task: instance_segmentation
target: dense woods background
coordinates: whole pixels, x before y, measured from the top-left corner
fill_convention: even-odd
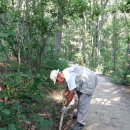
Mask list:
[[[14,129],[22,130],[29,129],[26,121],[35,122],[35,126],[37,130],[45,129],[49,130],[54,124],[54,120],[48,121],[35,114],[39,110],[45,108],[44,100],[47,92],[59,87],[54,85],[49,79],[49,74],[52,69],[59,69],[61,70],[68,66],[70,63],[74,63],[84,65],[94,70],[102,72],[103,74],[110,75],[115,83],[126,85],[130,85],[130,0],[0,0],[0,84],[0,100],[1,98],[0,107],[0,130],[16,130]],[[26,104],[34,102],[39,102],[42,100],[42,105],[40,103],[38,109],[36,103],[33,107]],[[57,114],[53,107],[49,109],[53,114]]]

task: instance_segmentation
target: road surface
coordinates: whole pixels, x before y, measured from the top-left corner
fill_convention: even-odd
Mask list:
[[[85,130],[130,130],[130,89],[127,88],[123,86],[120,86],[116,85],[109,80],[108,78],[101,75],[99,75],[98,78],[98,85],[94,93],[89,110],[88,121],[87,119],[87,124],[84,129]]]

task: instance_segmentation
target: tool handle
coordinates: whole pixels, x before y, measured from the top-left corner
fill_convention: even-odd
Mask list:
[[[59,129],[60,130],[62,129],[62,125],[64,116],[64,112],[62,112],[61,118],[60,122]]]

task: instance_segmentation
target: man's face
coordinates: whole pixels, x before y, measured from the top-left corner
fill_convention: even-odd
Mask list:
[[[64,78],[64,77],[63,73],[59,73],[57,77],[56,83],[61,84],[63,84],[65,79]]]

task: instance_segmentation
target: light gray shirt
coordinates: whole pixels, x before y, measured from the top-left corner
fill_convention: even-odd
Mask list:
[[[91,70],[87,68],[82,66],[76,65],[77,66],[69,67],[67,68],[62,71],[65,77],[66,83],[67,81],[68,88],[70,91],[75,89],[76,90],[82,93],[88,94],[92,94],[95,88],[96,88],[97,82],[97,77],[95,73]]]

